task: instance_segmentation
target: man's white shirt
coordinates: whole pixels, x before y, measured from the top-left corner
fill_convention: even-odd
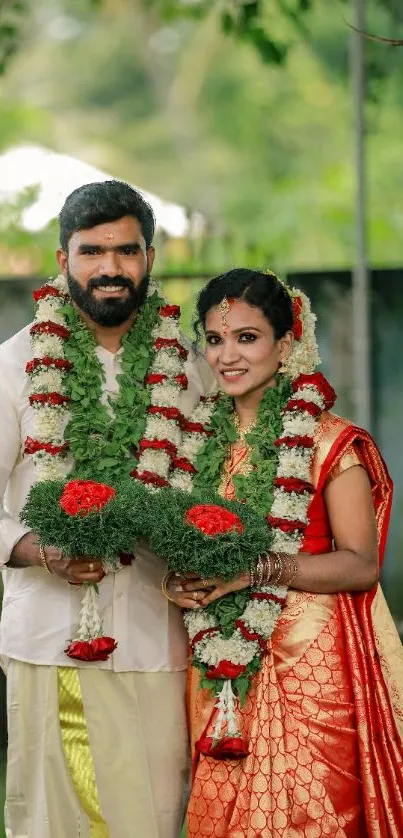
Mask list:
[[[55,575],[48,574],[41,568],[14,569],[5,566],[14,546],[28,530],[18,520],[31,486],[37,481],[33,458],[23,455],[25,438],[34,435],[34,411],[29,402],[29,379],[25,372],[26,364],[32,356],[28,326],[0,346],[0,564],[3,568],[4,593],[0,631],[0,654],[6,658],[12,658],[36,664],[89,667],[87,663],[74,662],[62,652],[70,639],[75,637],[83,591]],[[143,546],[136,546],[135,561],[117,573],[108,574],[99,585],[99,602],[104,634],[115,638],[118,643],[116,651],[107,661],[89,665],[116,671],[174,671],[186,668],[187,649],[185,632],[180,610],[165,599],[159,586],[166,569],[164,563]],[[203,362],[189,357],[185,370],[189,380],[188,389],[181,394],[181,409],[186,416],[190,414],[200,397],[212,384]],[[104,368],[103,397],[118,390],[117,376],[121,371],[122,349],[114,355],[98,345],[96,352]]]

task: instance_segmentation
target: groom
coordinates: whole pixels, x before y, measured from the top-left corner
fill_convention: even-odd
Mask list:
[[[161,595],[160,586],[165,570],[163,563],[143,547],[138,547],[119,573],[104,575],[100,562],[67,558],[51,545],[39,545],[37,535],[23,527],[18,518],[31,486],[37,479],[33,456],[24,456],[25,439],[35,437],[38,408],[31,403],[26,365],[33,358],[29,325],[0,347],[0,562],[4,567],[4,597],[1,624],[0,651],[7,675],[9,741],[7,775],[6,825],[8,838],[178,838],[188,766],[188,748],[184,701],[186,646],[180,611]],[[56,256],[75,310],[80,334],[88,335],[79,365],[83,395],[87,392],[95,359],[100,364],[103,405],[119,392],[124,336],[135,332],[137,315],[144,305],[154,258],[153,238],[155,222],[152,209],[138,192],[125,183],[112,180],[80,187],[68,197],[60,213],[60,246]],[[82,583],[100,581],[99,596],[104,634],[113,636],[119,644],[109,660],[89,663],[71,660],[62,651],[78,626]],[[180,410],[187,416],[208,385],[208,375],[199,362],[189,358],[185,365],[189,388],[181,393]],[[49,347],[60,345],[48,336],[54,327],[45,326],[42,356],[49,356]],[[89,437],[79,440],[85,457]],[[123,457],[137,453],[131,449],[117,455]],[[45,426],[52,442],[52,426]],[[130,363],[126,361],[125,372],[130,374]]]

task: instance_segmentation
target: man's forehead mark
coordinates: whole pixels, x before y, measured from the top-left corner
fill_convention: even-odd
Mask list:
[[[116,236],[112,233],[106,233],[104,237],[107,240],[113,240],[115,237]]]

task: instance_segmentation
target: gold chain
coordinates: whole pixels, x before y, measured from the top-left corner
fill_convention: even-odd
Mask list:
[[[234,421],[235,427],[238,433],[240,440],[245,441],[245,436],[255,427],[257,423],[257,418],[243,427],[241,427],[240,420],[238,414],[234,411]]]

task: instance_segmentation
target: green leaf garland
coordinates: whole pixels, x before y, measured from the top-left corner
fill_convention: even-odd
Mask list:
[[[251,464],[255,467],[246,475],[236,475],[233,480],[237,499],[246,502],[254,509],[265,515],[270,512],[273,500],[272,485],[277,472],[278,462],[278,451],[274,442],[280,437],[282,429],[282,412],[291,396],[292,389],[291,382],[287,377],[278,374],[275,387],[267,388],[259,405],[256,425],[246,436],[246,442],[252,447]],[[218,491],[222,475],[222,468],[229,451],[229,446],[237,440],[238,436],[234,421],[234,407],[232,398],[226,395],[220,395],[211,418],[209,429],[213,432],[203,446],[197,457],[196,464],[198,471],[194,478],[194,486],[197,491]]]
[[[64,434],[65,439],[69,441],[71,454],[76,464],[68,479],[81,478],[113,484],[129,475],[134,466],[133,458],[145,428],[150,397],[149,388],[143,383],[154,358],[154,343],[153,330],[158,323],[160,307],[164,305],[164,300],[155,293],[146,299],[138,314],[134,325],[123,339],[122,372],[117,376],[119,391],[116,397],[109,396],[107,406],[101,402],[102,386],[105,379],[103,368],[96,354],[97,341],[71,303],[67,302],[62,308],[71,335],[65,343],[65,357],[74,365],[65,379],[65,392],[71,398],[70,407],[71,417]]]

